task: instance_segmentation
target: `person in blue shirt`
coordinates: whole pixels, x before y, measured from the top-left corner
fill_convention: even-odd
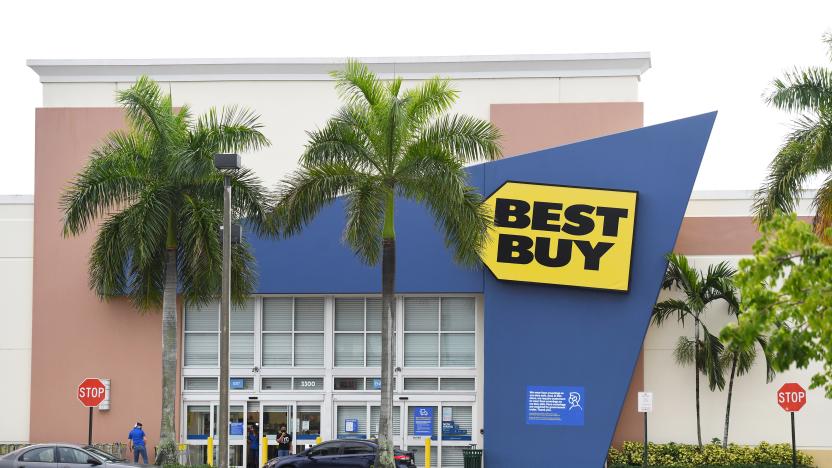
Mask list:
[[[247,437],[249,453],[248,460],[248,466],[251,468],[257,468],[259,464],[258,462],[259,448],[259,440],[254,426],[249,426],[248,436]]]
[[[140,455],[141,455],[144,464],[148,464],[148,458],[146,448],[146,435],[142,428],[142,423],[138,421],[128,435],[128,444],[129,448],[133,453],[133,457],[134,463],[137,463]]]

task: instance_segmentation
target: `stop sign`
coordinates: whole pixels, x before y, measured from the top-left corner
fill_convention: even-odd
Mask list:
[[[80,402],[87,407],[96,407],[104,400],[106,389],[104,384],[98,378],[87,378],[78,385],[77,396]]]
[[[777,402],[786,412],[797,412],[806,404],[806,391],[802,386],[797,383],[786,383],[777,391]]]

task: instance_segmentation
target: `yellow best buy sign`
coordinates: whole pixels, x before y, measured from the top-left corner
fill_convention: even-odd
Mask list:
[[[494,226],[489,235],[490,239],[482,254],[484,263],[498,279],[620,291],[628,291],[637,197],[638,192],[516,182],[506,182],[484,202],[494,217]]]

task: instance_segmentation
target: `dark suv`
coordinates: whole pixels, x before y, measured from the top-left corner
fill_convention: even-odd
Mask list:
[[[312,447],[298,454],[269,460],[262,468],[304,468],[308,467],[323,468],[343,468],[347,467],[354,468],[369,468],[374,466],[378,445],[372,441],[354,440],[337,440],[323,443]],[[416,468],[413,452],[407,452],[396,449],[394,453],[397,468]]]

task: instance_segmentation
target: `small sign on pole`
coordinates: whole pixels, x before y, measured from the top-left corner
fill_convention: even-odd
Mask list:
[[[638,412],[644,413],[644,432],[643,455],[643,466],[648,466],[648,438],[647,425],[648,413],[652,412],[653,406],[653,392],[638,392]]]
[[[786,383],[777,391],[777,401],[783,410],[790,413],[792,442],[792,466],[797,467],[795,424],[795,420],[794,413],[801,410],[806,403],[806,391],[802,386],[797,383]]]
[[[638,412],[645,413],[652,412],[653,406],[653,392],[638,392]]]
[[[76,395],[79,400],[84,406],[89,408],[88,429],[88,445],[92,445],[92,428],[93,408],[98,406],[105,398],[106,394],[106,386],[99,378],[86,378],[78,385]]]

